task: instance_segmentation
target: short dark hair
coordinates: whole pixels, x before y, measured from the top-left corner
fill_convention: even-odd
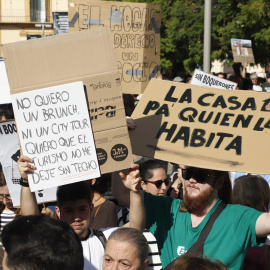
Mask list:
[[[91,199],[90,192],[90,191],[87,184],[83,181],[79,182],[61,186],[58,187],[57,192],[57,204],[60,208],[62,206],[64,202],[69,201],[76,201],[82,199],[84,199],[88,201],[90,206],[92,201]]]
[[[61,269],[70,270],[82,270],[84,265],[83,250],[79,237],[69,225],[69,224],[63,221],[49,218],[48,216],[40,215],[34,216],[22,216],[9,223],[3,228],[2,235],[2,242],[6,252],[7,252],[7,258],[6,263],[9,268],[13,270],[63,270]]]
[[[166,173],[166,168],[164,162],[163,162],[159,160],[150,159],[142,163],[139,167],[140,175],[142,179],[142,181],[146,181],[151,178],[153,177],[153,171],[160,168],[163,168],[165,171]]]

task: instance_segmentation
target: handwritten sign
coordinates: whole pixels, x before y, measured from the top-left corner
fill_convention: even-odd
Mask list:
[[[100,27],[107,27],[111,30],[117,58],[117,62],[122,89],[122,93],[138,94],[142,93],[151,79],[158,76],[160,69],[160,38],[161,16],[161,6],[141,3],[106,1],[76,0],[69,0],[69,32],[85,30]]]
[[[237,84],[233,82],[214,76],[204,72],[197,69],[196,68],[192,78],[191,83],[193,85],[205,86],[222,89],[235,90],[237,86]]]
[[[90,120],[89,116],[82,82],[76,82],[12,95],[12,100],[18,131],[23,153],[32,158],[37,169],[30,177],[30,187],[32,191],[40,190],[52,187],[93,178],[100,176]]]
[[[5,178],[12,200],[14,207],[20,207],[20,203],[21,187],[19,183],[20,179],[20,175],[17,164],[20,154],[20,147],[17,132],[16,125],[14,121],[10,121],[8,122],[0,123],[0,161],[2,165]],[[56,201],[56,188],[52,188],[44,190],[39,190],[36,194],[37,202],[40,203],[52,201]]]
[[[269,141],[270,123],[270,94],[265,92],[231,91],[183,84],[153,79],[150,83],[137,106],[132,116],[136,121],[137,127],[134,131],[130,131],[130,135],[133,153],[144,156],[157,158],[177,163],[215,169],[265,174],[270,174],[269,162],[267,157],[270,151]]]

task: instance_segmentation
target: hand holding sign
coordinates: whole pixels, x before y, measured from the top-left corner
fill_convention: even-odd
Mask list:
[[[22,154],[17,162],[17,163],[21,176],[23,180],[28,181],[28,173],[33,173],[36,168],[35,166],[36,165],[30,164],[34,162],[33,161],[32,159]]]
[[[126,176],[123,172],[120,172],[119,174],[120,176],[126,188],[127,188],[132,191],[137,193],[140,191],[141,183],[141,179],[139,169],[139,165],[135,164],[133,164],[128,171]]]

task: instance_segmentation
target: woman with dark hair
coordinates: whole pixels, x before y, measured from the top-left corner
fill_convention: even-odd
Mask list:
[[[268,212],[268,207],[270,200],[270,190],[269,186],[267,182],[264,178],[259,175],[252,175],[248,174],[235,179],[235,184],[233,190],[233,196],[232,198],[233,204],[239,204],[247,206],[253,208],[262,212]],[[269,259],[270,257],[270,246],[266,245],[250,248],[247,252],[244,262],[243,266],[243,270],[252,270],[257,269],[264,270],[269,269],[270,265]]]
[[[86,181],[91,191],[92,202],[94,207],[91,213],[90,224],[90,228],[98,230],[101,228],[113,227],[117,227],[118,225],[117,208],[114,202],[107,199],[103,196],[108,190],[110,185],[110,174],[104,174],[99,178]]]

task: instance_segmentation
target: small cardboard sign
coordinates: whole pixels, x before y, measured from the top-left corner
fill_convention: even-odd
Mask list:
[[[269,141],[270,121],[270,94],[265,92],[233,91],[190,85],[154,79],[151,81],[132,115],[137,124],[137,129],[130,131],[133,153],[148,157],[156,158],[176,163],[221,170],[266,174],[270,174],[269,162],[267,158],[270,151]]]
[[[19,170],[17,164],[20,154],[20,148],[16,126],[15,121],[10,121],[6,122],[0,123],[0,161],[2,165],[4,174],[14,207],[20,207],[20,203],[21,187],[19,183],[20,179],[20,175]],[[56,201],[56,188],[52,188],[44,190],[38,190],[36,193],[37,202],[40,203],[52,201]]]
[[[12,100],[18,131],[23,153],[33,159],[36,169],[34,173],[29,176],[30,190],[35,191],[99,177],[100,173],[91,125],[90,121],[82,82],[75,82],[67,84],[40,89],[25,93],[21,93],[12,95]]]
[[[216,76],[214,76],[204,72],[197,69],[196,68],[192,78],[191,83],[193,85],[205,86],[215,88],[231,90],[235,90],[237,86],[237,84],[228,80],[223,79]]]
[[[233,53],[234,61],[236,62],[240,62],[255,63],[254,57],[252,49],[252,44],[251,40],[235,39],[231,39],[231,45]]]
[[[117,62],[123,93],[136,94],[142,93],[151,79],[158,76],[160,69],[160,38],[161,16],[161,6],[142,3],[121,2],[107,1],[75,0],[69,0],[69,32],[79,31],[99,27],[107,27],[111,30],[117,57]]]

